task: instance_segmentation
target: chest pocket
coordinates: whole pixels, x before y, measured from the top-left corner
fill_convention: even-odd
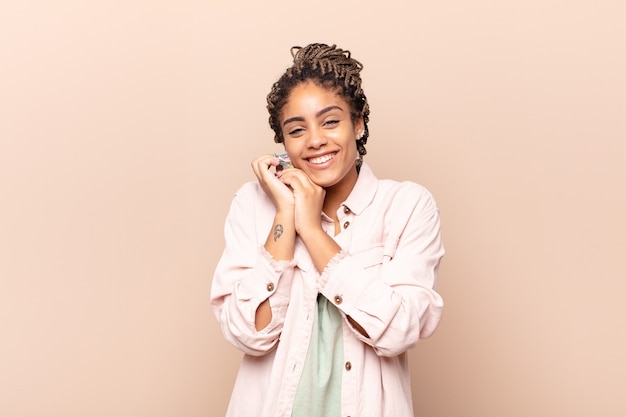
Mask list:
[[[384,264],[393,259],[398,245],[398,238],[389,238],[383,243],[379,243],[374,245],[357,251],[352,254],[352,256],[358,258],[364,269],[367,269],[375,266]]]

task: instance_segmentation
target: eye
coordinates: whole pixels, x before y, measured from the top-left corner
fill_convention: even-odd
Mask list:
[[[287,132],[289,136],[299,136],[303,134],[304,133],[304,129],[300,127],[297,127],[292,129]]]
[[[332,127],[338,124],[339,122],[339,120],[334,119],[330,119],[324,122],[324,126],[331,127]]]

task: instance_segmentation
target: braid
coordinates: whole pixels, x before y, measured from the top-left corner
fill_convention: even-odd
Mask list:
[[[366,154],[365,144],[369,135],[368,125],[369,117],[369,106],[361,84],[360,72],[363,68],[362,64],[351,57],[350,51],[340,49],[334,45],[330,46],[318,43],[314,43],[304,47],[296,46],[291,48],[293,63],[273,85],[271,90],[267,97],[267,107],[269,114],[269,124],[275,134],[275,142],[283,143],[284,139],[279,122],[280,113],[294,87],[304,82],[310,81],[328,89],[334,90],[350,104],[352,121],[355,122],[362,118],[364,123],[364,131],[362,137],[357,140],[357,150],[361,157]]]

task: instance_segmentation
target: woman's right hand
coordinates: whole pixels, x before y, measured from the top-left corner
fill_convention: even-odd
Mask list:
[[[278,178],[272,168],[279,164],[278,158],[271,155],[264,155],[252,161],[251,165],[261,187],[276,207],[276,211],[271,229],[269,230],[265,245],[267,251],[275,260],[290,260],[294,258],[295,240],[296,235],[295,226],[295,198],[292,189]],[[267,303],[263,303],[257,311],[256,324],[258,329],[265,327],[271,318],[271,312]]]
[[[251,165],[261,187],[273,202],[278,211],[294,211],[295,205],[294,194],[292,190],[279,179],[271,168],[279,165],[278,158],[268,154],[259,157],[252,161]]]

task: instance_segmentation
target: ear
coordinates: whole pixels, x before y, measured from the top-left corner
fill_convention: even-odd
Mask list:
[[[356,140],[360,139],[364,132],[364,123],[363,118],[359,118],[354,124],[354,132]]]

